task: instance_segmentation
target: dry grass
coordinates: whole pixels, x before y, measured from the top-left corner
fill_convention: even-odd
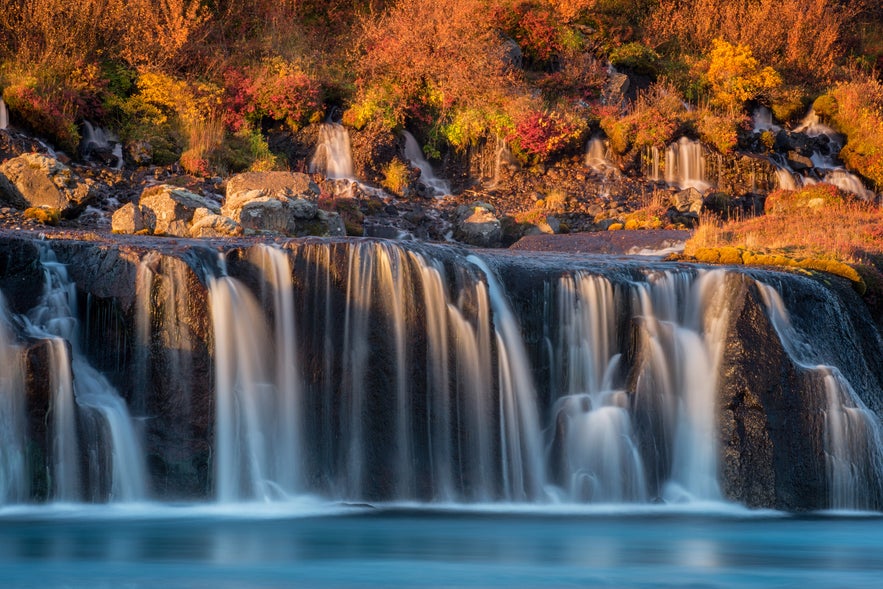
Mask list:
[[[703,248],[736,247],[759,253],[778,254],[793,258],[813,258],[838,261],[846,263],[870,263],[875,256],[883,255],[883,210],[875,206],[852,202],[845,202],[817,208],[804,207],[738,221],[722,222],[710,215],[703,215],[700,220],[700,226],[688,242],[685,253],[691,255]]]

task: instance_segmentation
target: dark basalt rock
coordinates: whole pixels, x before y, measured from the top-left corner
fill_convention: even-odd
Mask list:
[[[734,276],[729,282],[739,293],[732,298],[731,318],[720,370],[719,399],[720,438],[723,457],[722,487],[726,497],[753,507],[772,507],[788,510],[821,508],[825,506],[826,486],[823,453],[818,444],[824,431],[811,396],[806,394],[807,379],[785,352],[767,315],[756,287],[744,278]]]

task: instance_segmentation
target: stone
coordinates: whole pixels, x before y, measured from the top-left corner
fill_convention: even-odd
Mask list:
[[[499,247],[502,236],[502,228],[501,223],[488,208],[480,205],[472,207],[470,215],[460,209],[464,207],[457,208],[459,221],[455,227],[454,236],[458,241],[481,247]]]
[[[190,229],[194,215],[198,209],[206,209],[215,214],[220,213],[220,207],[214,202],[209,199],[182,188],[170,185],[156,185],[145,189],[142,193],[138,203],[140,207],[145,226],[151,234],[187,237],[191,235]]]
[[[0,198],[15,207],[22,209],[37,206],[44,206],[57,209],[66,217],[73,216],[96,198],[95,182],[91,180],[81,178],[68,167],[56,159],[39,153],[28,153],[8,160],[0,166]]]
[[[140,207],[130,202],[113,212],[111,225],[113,233],[133,234],[142,231],[146,228]]]
[[[613,72],[609,77],[607,84],[604,89],[602,95],[603,99],[606,104],[619,104],[625,100],[630,84],[629,78],[626,74]]]
[[[671,202],[672,206],[679,212],[684,213],[694,213],[698,214],[702,210],[703,202],[702,194],[695,188],[691,187],[680,191],[672,195]]]
[[[810,158],[797,151],[793,150],[787,153],[786,160],[791,169],[795,171],[800,171],[814,168],[814,164]]]
[[[209,209],[201,208],[195,211],[190,231],[190,236],[198,238],[206,238],[235,237],[243,234],[243,227],[228,217],[211,212]]]
[[[260,233],[273,233],[290,236],[317,235],[344,235],[343,224],[337,214],[321,214],[317,203],[320,189],[307,174],[284,172],[250,172],[235,176],[228,181],[225,201],[220,212],[241,225],[244,230]]]
[[[320,189],[308,174],[278,171],[276,172],[249,172],[238,174],[228,180],[226,188],[225,210],[230,211],[239,208],[257,196],[276,198],[294,198],[301,197],[311,199],[317,199],[320,193]],[[255,195],[253,191],[258,191],[261,195]],[[226,212],[231,218],[236,218]]]

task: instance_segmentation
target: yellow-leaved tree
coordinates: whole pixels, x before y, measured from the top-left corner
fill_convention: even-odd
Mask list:
[[[762,67],[747,45],[739,44],[735,45],[716,37],[712,42],[712,49],[709,56],[709,67],[706,75],[712,91],[712,104],[733,110],[739,109],[748,100],[760,98],[782,84],[782,77],[771,67]]]

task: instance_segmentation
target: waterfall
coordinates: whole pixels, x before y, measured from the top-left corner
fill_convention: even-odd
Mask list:
[[[94,152],[109,152],[114,159],[113,169],[121,169],[124,162],[122,149],[122,145],[117,137],[103,128],[94,126],[88,121],[83,121],[83,136],[80,145],[80,150],[84,158],[90,158]]]
[[[320,173],[331,179],[355,179],[349,133],[343,125],[336,123],[329,122],[321,125],[319,131],[319,138],[316,150],[310,164],[310,173]]]
[[[703,273],[697,280],[688,274],[662,273],[647,281],[616,288],[604,277],[580,273],[559,280],[559,323],[563,326],[557,347],[555,370],[563,380],[562,392],[552,412],[564,434],[562,453],[563,473],[559,473],[573,500],[612,501],[645,501],[653,495],[632,423],[631,402],[621,380],[621,354],[616,351],[619,338],[617,316],[628,303],[640,321],[639,356],[644,359],[638,364],[634,404],[652,406],[663,418],[661,437],[655,442],[670,459],[672,470],[661,474],[662,495],[669,501],[720,500],[716,435],[716,379],[727,317],[722,286],[723,271]]]
[[[562,326],[557,347],[559,359],[554,371],[562,380],[562,394],[555,403],[551,414],[556,417],[557,427],[563,429],[561,479],[567,498],[574,501],[617,502],[642,502],[649,499],[643,464],[634,434],[625,391],[614,388],[613,377],[619,366],[621,354],[616,353],[616,297],[613,285],[601,276],[579,273],[560,278],[558,288],[559,321]]]
[[[876,198],[876,194],[871,190],[867,189],[858,177],[841,168],[837,168],[826,172],[823,177],[823,181],[836,186],[842,190],[853,194],[859,198],[866,201],[873,202]]]
[[[70,279],[64,265],[59,263],[50,248],[43,248],[41,259],[45,280],[42,298],[29,314],[27,330],[31,337],[46,340],[49,348],[52,426],[52,478],[54,482],[53,497],[59,501],[77,501],[85,498],[83,486],[86,482],[92,498],[114,501],[137,501],[145,498],[147,493],[147,478],[143,452],[125,403],[105,378],[87,362],[80,352],[79,343],[75,285]],[[103,426],[91,428],[86,436],[78,435],[77,422],[82,410],[84,419],[97,420]],[[84,454],[89,456],[87,473],[80,472],[80,457]],[[109,475],[110,485],[102,482]],[[110,468],[104,468],[101,462],[106,462]]]
[[[883,490],[883,435],[879,419],[867,407],[838,368],[815,361],[813,350],[793,326],[781,295],[771,286],[759,283],[759,287],[770,318],[788,355],[818,383],[823,391],[824,439],[825,463],[829,495],[829,507],[833,509],[871,509],[875,507],[875,500]]]
[[[597,173],[608,173],[616,169],[607,157],[608,153],[608,149],[606,141],[598,137],[589,140],[586,150],[585,165]]]
[[[706,177],[705,170],[705,155],[703,146],[700,142],[683,137],[676,142],[672,144],[666,149],[665,158],[664,179],[668,184],[682,189],[691,187],[703,192],[711,186]]]
[[[405,142],[404,156],[415,166],[421,171],[420,180],[432,191],[432,195],[438,197],[450,194],[450,185],[444,180],[436,177],[429,163],[425,158],[422,150],[413,135],[407,131],[403,131]]]
[[[0,130],[5,130],[8,128],[9,120],[8,109],[4,100],[0,97]]]
[[[780,168],[782,167],[776,169],[776,175],[779,188],[785,190],[797,190],[802,183],[801,178],[795,174],[787,168]]]
[[[839,136],[832,128],[820,122],[820,118],[814,109],[810,109],[808,113],[794,129],[794,133],[804,133],[811,137],[816,137],[825,135],[839,144]]]
[[[507,499],[518,501],[533,500],[541,497],[541,486],[545,479],[545,473],[539,419],[536,406],[536,391],[529,370],[529,362],[520,333],[519,325],[509,307],[505,293],[496,277],[483,260],[471,254],[466,259],[483,271],[487,281],[489,297],[494,315],[498,361],[499,380],[500,444],[502,448],[503,484]]]
[[[782,129],[774,123],[772,114],[769,108],[761,106],[755,109],[752,114],[753,126],[754,133],[759,133],[763,131],[771,131],[776,132]]]
[[[45,492],[54,501],[124,501],[144,498],[150,485],[159,497],[211,497],[220,503],[287,500],[309,493],[332,501],[480,503],[673,503],[715,501],[742,496],[733,475],[759,473],[757,497],[787,504],[797,492],[823,498],[835,509],[875,509],[883,498],[883,441],[875,411],[876,371],[844,363],[867,334],[853,340],[832,329],[847,351],[833,353],[799,330],[811,311],[801,308],[792,327],[780,293],[752,276],[794,286],[809,306],[808,280],[757,271],[741,273],[641,261],[525,256],[375,240],[306,240],[179,253],[145,253],[137,265],[126,258],[130,289],[118,323],[89,325],[92,349],[116,345],[118,366],[101,375],[81,351],[76,299],[83,296],[49,248],[41,245],[45,290],[25,315],[0,315],[0,502],[24,502]],[[743,401],[755,425],[768,422],[766,447],[742,446],[756,441],[726,428],[740,425],[740,385],[724,352],[744,330],[765,326],[764,311],[793,363],[777,352],[763,369],[789,373],[779,390],[752,392],[758,401]],[[26,367],[45,365],[44,379],[26,380]],[[801,467],[778,475],[781,461],[801,461]],[[796,424],[780,425],[782,410],[795,411]],[[131,382],[123,400],[109,382]],[[835,322],[849,329],[850,319],[832,307]],[[783,446],[782,437],[805,433],[799,444]],[[22,300],[10,298],[10,309],[22,309]],[[92,301],[90,313],[107,308]],[[143,466],[151,458],[151,480]]]
[[[26,416],[23,355],[23,349],[16,343],[9,321],[9,313],[4,299],[0,295],[0,505],[27,501],[29,489],[26,464]]]

